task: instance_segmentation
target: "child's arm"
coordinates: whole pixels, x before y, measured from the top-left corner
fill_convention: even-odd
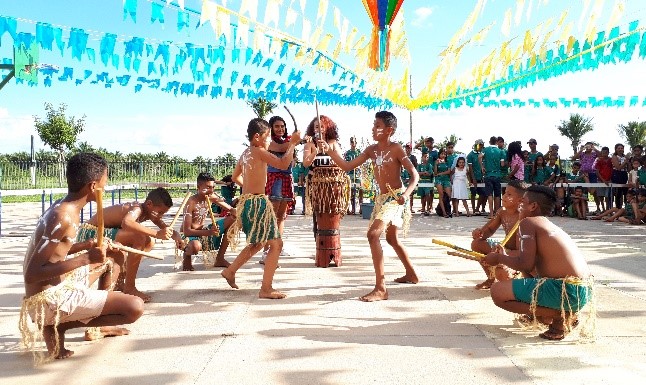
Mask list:
[[[159,239],[169,239],[172,235],[172,229],[169,229],[164,223],[163,227],[158,225],[159,229],[160,230],[156,231],[145,226],[138,222],[137,221],[142,212],[141,206],[132,206],[130,210],[126,213],[123,219],[122,218],[121,228],[125,230],[147,235]],[[154,222],[154,220],[153,223],[158,224]]]
[[[488,254],[485,258],[486,263],[493,266],[500,264],[506,265],[517,271],[531,271],[535,268],[537,255],[537,240],[536,225],[530,220],[523,220],[520,224],[519,228],[520,242],[519,252],[515,256],[516,253],[505,255],[501,253],[493,252]]]
[[[350,161],[345,161],[337,151],[332,151],[332,149],[327,142],[320,141],[323,151],[332,158],[332,159],[339,167],[345,171],[350,171],[360,166],[369,158],[368,153],[368,149],[372,148],[372,146],[367,147],[364,151],[355,158]]]
[[[473,230],[472,235],[473,239],[487,239],[493,235],[501,225],[501,216],[497,212],[493,219],[489,220],[483,227]]]
[[[301,138],[299,131],[295,131],[292,135],[287,149],[284,155],[280,158],[273,154],[263,149],[259,148],[258,152],[261,159],[262,160],[271,166],[279,169],[286,170],[290,165],[292,163],[294,150],[295,145],[299,143]]]
[[[232,181],[242,187],[243,186],[242,169],[242,165],[241,160],[239,160],[232,174]]]

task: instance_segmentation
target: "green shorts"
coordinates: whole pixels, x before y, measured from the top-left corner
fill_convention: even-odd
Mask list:
[[[438,186],[445,188],[451,188],[451,183],[449,178],[442,178],[441,176],[435,178],[435,185]]]
[[[548,279],[538,288],[537,305],[540,306],[558,310],[562,309],[569,312],[577,312],[584,307],[591,297],[591,288],[587,283],[583,284],[563,283],[564,279]],[[531,304],[533,290],[542,279],[538,278],[525,278],[523,279],[512,279],[512,287],[514,296],[518,301]],[[562,300],[562,290],[565,286],[565,295]]]
[[[76,242],[82,242],[91,239],[96,238],[98,228],[88,223],[83,223],[80,227],[77,233]],[[112,240],[115,240],[119,228],[104,228],[103,236]]]
[[[418,187],[417,192],[418,197],[422,198],[426,196],[431,196],[429,195],[433,194],[433,188],[431,187]]]
[[[218,250],[220,247],[222,238],[225,234],[224,224],[225,218],[221,218],[216,220],[216,222],[220,231],[220,236],[184,236],[182,233],[182,239],[187,239],[190,241],[196,240],[200,242],[203,251],[207,251]],[[212,229],[212,224],[208,225],[202,229]]]

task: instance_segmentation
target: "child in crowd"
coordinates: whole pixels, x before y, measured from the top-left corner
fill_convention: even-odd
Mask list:
[[[627,223],[630,223],[631,220],[635,219],[635,216],[632,203],[634,202],[635,194],[633,190],[628,190],[627,194],[626,199],[627,204],[622,208],[612,207],[598,215],[592,217],[591,220],[603,220],[610,223],[616,220]]]
[[[438,193],[439,203],[443,217],[446,218],[453,217],[450,214],[451,207],[445,207],[445,202],[447,201],[444,197],[445,193],[449,197],[451,197],[451,188],[450,176],[451,172],[450,165],[447,160],[447,153],[445,149],[441,148],[438,153],[438,159],[434,165],[435,186],[436,186]]]
[[[462,201],[464,207],[469,218],[471,215],[467,204],[468,194],[468,182],[466,165],[466,161],[464,157],[459,157],[457,160],[456,167],[452,171],[452,175],[451,175],[453,210],[455,216],[459,216],[458,205],[458,201]]]
[[[265,265],[261,287],[259,293],[259,298],[276,299],[286,298],[284,294],[274,289],[272,285],[274,275],[283,243],[278,230],[277,220],[271,202],[265,194],[265,189],[267,178],[267,164],[279,169],[287,169],[292,162],[295,145],[299,143],[301,139],[299,131],[293,132],[284,155],[280,158],[268,151],[270,143],[270,127],[267,121],[257,118],[248,122],[247,135],[251,145],[240,156],[233,173],[233,180],[243,188],[239,201],[236,221],[227,234],[235,248],[240,230],[245,231],[247,245],[236,258],[221,274],[232,288],[238,289],[235,279],[236,271],[267,243],[269,244],[269,251],[264,261]]]
[[[433,169],[434,165],[430,161],[428,152],[421,156],[421,163],[416,167],[420,178],[419,183],[432,184],[433,182]],[[422,215],[429,216],[432,209],[433,195],[433,187],[427,186],[418,186],[417,191],[421,201],[422,209]]]
[[[500,243],[489,238],[502,226],[507,237],[519,218],[519,205],[528,184],[521,180],[511,180],[506,188],[501,201],[502,208],[496,212],[494,218],[488,221],[482,228],[478,228],[472,231],[473,240],[470,247],[474,251],[484,254],[492,252],[494,246]],[[505,266],[490,266],[481,261],[481,265],[487,276],[486,280],[476,285],[475,288],[479,290],[489,289],[496,280],[509,280],[516,272]],[[503,246],[509,250],[517,250],[517,241],[516,236],[512,235],[508,242]]]
[[[608,185],[611,181],[613,169],[612,160],[609,156],[609,147],[602,147],[600,155],[595,159],[594,167],[598,182]],[[612,206],[610,192],[610,188],[606,187],[601,188],[597,188],[597,195],[600,199],[601,211],[602,212],[612,209]],[[600,213],[596,214],[600,216]]]
[[[587,220],[587,211],[588,201],[587,194],[584,195],[584,189],[580,186],[576,186],[573,195],[570,196],[571,201],[572,211],[576,216],[579,220]]]
[[[641,166],[640,162],[638,159],[634,159],[631,163],[633,168],[629,171],[628,176],[628,182],[629,188],[638,188],[640,183],[639,182],[639,174]]]
[[[531,180],[532,184],[537,185],[544,185],[548,180],[552,173],[552,170],[545,164],[545,160],[543,156],[539,154],[535,159],[532,171],[532,176]]]
[[[397,233],[398,228],[402,227],[406,235],[411,216],[407,202],[419,180],[419,175],[410,161],[401,145],[390,140],[397,127],[397,119],[391,112],[385,111],[376,112],[372,132],[373,138],[377,143],[369,146],[356,158],[346,163],[336,151],[330,151],[331,147],[324,141],[319,142],[325,152],[329,154],[336,164],[344,170],[348,171],[357,167],[370,159],[374,164],[374,176],[381,192],[376,198],[370,225],[367,236],[371,248],[376,280],[375,287],[371,292],[359,298],[363,301],[368,302],[384,300],[388,300],[388,294],[385,284],[384,259],[380,241],[381,234],[386,230],[386,240],[393,248],[405,268],[405,275],[394,280],[399,283],[411,283],[415,284],[419,281],[405,248],[398,238]],[[403,166],[411,176],[408,187],[403,188],[399,172]]]
[[[557,196],[556,215],[565,216],[566,213],[560,208],[571,206],[570,202],[573,192],[575,191],[568,187],[570,184],[579,183],[588,183],[587,175],[580,171],[581,167],[580,162],[576,161],[572,165],[572,170],[570,173],[566,173],[565,176],[562,180],[563,183],[567,184],[567,188],[560,185],[556,185],[555,189]],[[585,189],[583,189],[583,196],[587,197],[587,193]],[[566,198],[566,190],[568,196]],[[574,206],[572,206],[573,210]]]
[[[167,226],[162,220],[163,215],[168,211],[173,204],[171,196],[166,189],[160,187],[149,192],[144,203],[133,202],[106,207],[103,211],[103,219],[105,228],[109,238],[123,245],[147,252],[153,248],[154,244],[153,238],[163,240],[173,239],[180,250],[183,244],[180,234]],[[126,259],[125,268],[125,281],[122,287],[116,288],[127,294],[136,295],[146,302],[151,300],[150,296],[138,290],[135,285],[135,280],[142,256],[134,253],[129,253]],[[81,242],[95,238],[98,223],[96,214],[85,223],[81,225],[77,238],[77,242]],[[148,219],[158,227],[157,231],[143,225]]]

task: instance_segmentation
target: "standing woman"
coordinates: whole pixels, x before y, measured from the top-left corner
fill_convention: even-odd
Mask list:
[[[285,170],[278,169],[269,165],[267,167],[267,181],[265,189],[266,194],[272,203],[277,219],[277,224],[281,238],[283,237],[284,227],[284,222],[286,218],[289,206],[293,203],[293,191],[292,164]],[[290,137],[287,133],[286,121],[281,116],[274,116],[268,121],[271,128],[271,140],[268,151],[278,157],[282,157],[289,146]],[[263,264],[269,248],[266,243],[260,263]],[[282,249],[280,255],[283,256],[289,255]]]
[[[337,125],[327,116],[321,114],[320,118],[314,118],[309,124],[306,131],[306,138],[311,138],[304,147],[303,166],[310,169],[307,176],[306,197],[306,214],[313,213],[313,229],[317,247],[316,266],[327,267],[332,260],[338,267],[341,263],[339,226],[340,219],[347,211],[349,196],[349,179],[346,173],[335,164],[329,156],[318,149],[316,144],[320,137],[330,146],[330,151],[334,151],[343,157],[338,141],[339,137]]]
[[[624,153],[624,145],[620,143],[615,145],[615,151],[611,158],[613,170],[612,171],[611,182],[614,184],[626,184],[628,181],[628,170],[629,164]],[[612,187],[616,207],[620,209],[622,208],[624,197],[627,192],[627,187]]]

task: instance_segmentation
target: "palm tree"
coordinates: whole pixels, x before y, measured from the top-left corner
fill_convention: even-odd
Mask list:
[[[646,141],[646,122],[630,121],[627,125],[619,124],[618,129],[619,134],[623,137],[631,148],[635,147],[637,145],[643,145]]]
[[[251,99],[246,102],[252,109],[259,119],[264,119],[268,115],[272,113],[272,112],[278,105],[262,97],[258,97],[255,99]]]
[[[571,142],[571,144],[574,154],[577,154],[583,136],[593,130],[592,118],[588,118],[578,113],[570,114],[570,119],[561,121],[561,125],[557,127],[561,135],[567,137]]]

